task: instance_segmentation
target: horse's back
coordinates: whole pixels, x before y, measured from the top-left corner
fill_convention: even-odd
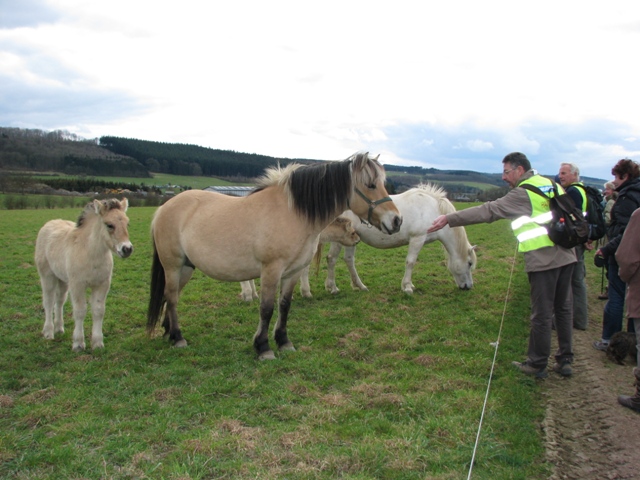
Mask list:
[[[222,194],[197,190],[182,192],[159,208],[153,220],[153,235],[159,257],[165,269],[181,269],[188,259],[191,264],[213,278],[225,281],[241,281],[259,277],[263,264],[281,260],[285,270],[291,267],[287,262],[299,257],[292,251],[303,247],[310,234],[311,227],[296,213],[290,209],[286,198],[279,188],[268,188],[246,197],[232,197]],[[313,254],[313,245],[307,245],[309,262]],[[313,239],[318,239],[319,230]]]

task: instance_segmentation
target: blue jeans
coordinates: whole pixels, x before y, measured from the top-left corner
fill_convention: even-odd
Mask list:
[[[623,322],[624,312],[624,305],[626,289],[626,283],[621,280],[618,274],[619,268],[614,256],[612,254],[608,259],[608,278],[609,284],[608,295],[609,297],[604,309],[603,319],[602,340],[608,342],[614,334],[621,331]]]

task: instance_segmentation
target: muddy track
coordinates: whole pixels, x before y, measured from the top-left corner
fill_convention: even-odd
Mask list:
[[[565,379],[551,371],[547,380],[541,381],[542,393],[547,398],[547,413],[542,426],[547,442],[547,459],[556,466],[550,479],[640,479],[640,414],[618,405],[617,395],[631,395],[634,391],[632,370],[636,363],[627,359],[625,367],[612,363],[603,352],[595,350],[592,346],[593,341],[600,338],[602,313],[605,302],[597,300],[597,292],[589,295],[594,298],[589,305],[590,325],[586,332],[574,330],[574,353],[573,376]]]

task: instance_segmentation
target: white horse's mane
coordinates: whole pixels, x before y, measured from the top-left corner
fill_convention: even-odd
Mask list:
[[[456,212],[454,205],[448,200],[446,191],[442,187],[428,183],[426,184],[419,184],[416,188],[424,192],[438,200],[438,206],[440,213],[445,215],[451,213]],[[462,255],[465,254],[470,246],[466,232],[463,228],[457,228],[455,227],[451,229],[454,235],[456,241],[456,245]]]

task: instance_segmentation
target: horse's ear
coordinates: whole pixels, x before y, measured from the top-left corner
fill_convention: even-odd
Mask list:
[[[93,200],[93,204],[94,210],[96,215],[99,215],[102,207],[102,202],[99,200],[95,199]]]
[[[121,205],[123,212],[126,212],[129,206],[127,197],[124,197],[121,201]]]
[[[476,251],[478,248],[478,246],[476,245],[474,245],[470,247],[470,250]]]

